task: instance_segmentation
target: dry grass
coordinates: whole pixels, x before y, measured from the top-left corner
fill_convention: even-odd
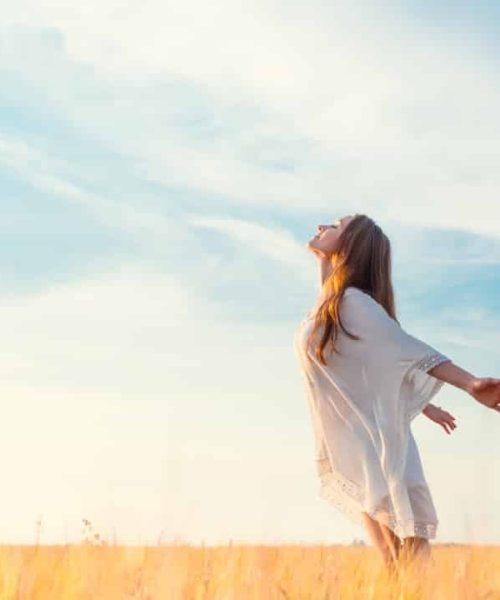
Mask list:
[[[332,600],[376,599],[385,600],[500,600],[500,547],[487,546],[433,545],[433,561],[425,567],[417,562],[412,563],[394,580],[387,575],[374,548],[358,546],[305,546],[297,545],[267,546],[229,545],[213,547],[196,547],[178,544],[166,546],[127,546],[111,545],[94,534],[80,543],[57,546],[0,546],[0,600],[83,600],[134,599],[149,600],[206,599],[229,600],[265,600],[269,599]]]

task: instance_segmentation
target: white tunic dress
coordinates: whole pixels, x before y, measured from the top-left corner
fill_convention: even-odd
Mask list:
[[[385,524],[401,538],[412,536],[435,538],[438,521],[436,511],[424,474],[417,446],[409,425],[442,387],[444,383],[426,372],[433,367],[450,359],[429,345],[405,332],[371,296],[355,287],[347,287],[340,305],[340,315],[345,328],[351,333],[361,336],[362,340],[352,340],[339,330],[336,346],[341,355],[330,353],[331,345],[325,347],[325,367],[305,345],[314,321],[315,307],[300,324],[294,336],[294,349],[301,367],[310,408],[315,442],[315,465],[320,484],[319,494],[354,522],[362,524],[361,511]],[[321,326],[315,339],[320,340]]]

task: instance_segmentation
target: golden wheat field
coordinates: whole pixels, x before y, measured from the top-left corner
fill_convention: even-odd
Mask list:
[[[265,600],[269,599],[312,600],[396,599],[401,600],[500,600],[500,546],[433,545],[431,563],[423,567],[416,560],[392,578],[383,568],[374,548],[344,545],[305,546],[301,545],[257,546],[228,544],[223,546],[193,546],[182,544],[147,546],[122,546],[95,539],[83,543],[52,546],[0,546],[0,600],[127,600],[192,600],[210,599],[225,600]]]

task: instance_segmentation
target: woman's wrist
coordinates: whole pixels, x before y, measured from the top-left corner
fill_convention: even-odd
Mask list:
[[[472,394],[473,385],[477,380],[476,376],[470,375],[470,378],[467,380],[466,385],[463,390],[470,394]]]
[[[439,364],[427,372],[433,376],[443,381],[461,389],[467,393],[471,393],[476,377],[471,373],[456,365],[450,360]]]

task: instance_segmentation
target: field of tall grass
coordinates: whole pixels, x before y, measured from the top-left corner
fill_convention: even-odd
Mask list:
[[[383,566],[375,548],[355,545],[300,545],[254,546],[229,543],[223,546],[192,546],[185,544],[146,546],[124,546],[109,543],[93,533],[77,544],[53,545],[0,546],[0,600],[7,600],[182,600],[268,600],[281,599],[300,600],[391,600],[500,600],[500,546],[432,544],[431,563],[411,562],[395,576],[390,576]]]

